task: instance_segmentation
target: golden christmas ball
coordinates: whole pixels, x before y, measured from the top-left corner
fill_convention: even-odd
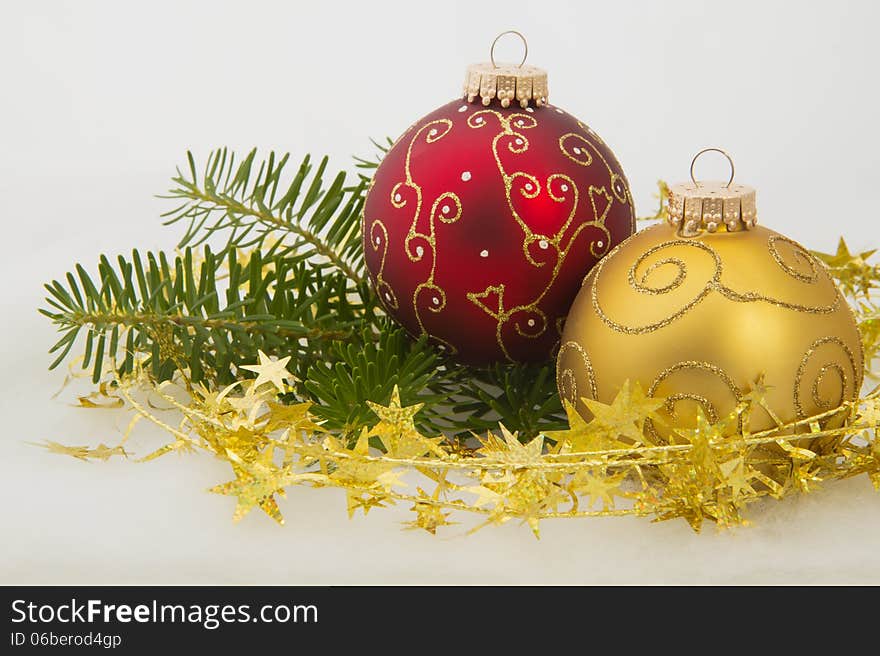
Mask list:
[[[725,418],[757,385],[762,389],[767,407],[751,411],[749,430],[758,431],[774,426],[776,419],[787,422],[810,417],[857,398],[862,384],[863,360],[860,337],[850,307],[822,263],[798,243],[756,223],[755,190],[733,182],[733,175],[728,182],[692,182],[670,188],[669,220],[639,232],[612,250],[586,277],[565,323],[557,364],[558,391],[588,420],[591,415],[582,397],[610,404],[625,381],[639,382],[647,395],[667,399],[660,415],[667,427],[694,427],[698,405],[712,422]]]

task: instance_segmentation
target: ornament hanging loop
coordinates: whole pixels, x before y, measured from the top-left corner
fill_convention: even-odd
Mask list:
[[[519,37],[523,44],[524,50],[522,59],[516,68],[522,68],[528,56],[528,44],[526,39],[523,34],[515,30],[508,30],[499,34],[494,40],[490,48],[490,58],[493,68],[499,68],[499,67],[494,58],[494,50],[499,40],[506,35],[514,35]]]
[[[735,167],[732,157],[727,152],[720,148],[714,147],[701,149],[693,158],[690,167],[690,177],[693,183],[698,187],[699,187],[701,183],[695,179],[694,168],[696,163],[700,156],[708,152],[716,152],[722,154],[727,160],[730,166],[730,177],[725,187],[729,188],[733,182],[735,174]]]
[[[692,160],[690,167],[691,182],[669,186],[668,217],[669,223],[676,228],[678,234],[683,237],[693,237],[705,232],[714,233],[719,231],[731,233],[752,228],[756,225],[757,219],[755,190],[751,187],[738,183],[734,184],[735,168],[733,160],[727,152],[719,148],[711,147],[699,151]],[[726,183],[719,181],[697,181],[694,172],[694,167],[700,156],[708,152],[718,152],[726,158],[730,166],[730,176]]]
[[[528,54],[528,44],[523,34],[514,30],[509,30],[497,35],[490,48],[490,61],[473,64],[468,66],[463,87],[463,97],[473,103],[478,97],[484,106],[488,106],[496,99],[504,109],[514,103],[519,104],[521,108],[527,109],[532,101],[537,108],[546,105],[548,96],[547,72],[535,66],[525,64]],[[514,35],[520,38],[524,47],[522,59],[519,64],[508,64],[496,62],[494,52],[497,44],[504,35]]]

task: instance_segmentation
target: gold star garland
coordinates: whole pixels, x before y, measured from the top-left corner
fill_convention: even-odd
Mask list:
[[[310,403],[283,404],[277,396],[290,391],[285,382],[294,378],[287,368],[290,357],[274,361],[261,352],[259,364],[242,367],[257,374],[216,392],[179,380],[157,384],[143,368],[121,377],[112,371],[96,392],[80,399],[80,406],[89,408],[128,407],[135,417],[118,445],[66,446],[50,440],[41,445],[51,452],[86,460],[132,456],[123,446],[138,419],[149,419],[173,438],[139,460],[148,461],[172,452],[207,452],[229,464],[233,478],[209,491],[237,499],[232,519],[239,520],[256,506],[280,524],[284,520],[276,499],[294,485],[345,489],[349,514],[406,503],[415,517],[404,526],[431,532],[456,523],[453,514],[475,513],[484,519],[474,529],[518,519],[538,535],[541,519],[633,515],[663,520],[682,517],[698,532],[706,520],[724,528],[748,523],[744,511],[755,500],[811,492],[825,482],[865,474],[880,491],[880,385],[856,401],[808,418],[756,433],[739,432],[756,406],[767,409],[763,376],[758,376],[734,411],[714,424],[699,409],[694,429],[674,429],[672,441],[662,444],[645,429],[646,420],[661,421],[656,413],[665,399],[648,397],[638,383],[625,384],[611,404],[587,401],[595,419],[587,423],[567,404],[569,429],[545,433],[524,444],[504,426],[483,436],[474,436],[473,447],[456,440],[420,434],[413,420],[423,405],[402,406],[396,386],[387,405],[368,403],[378,421],[352,439],[328,433],[312,415]],[[880,312],[871,294],[880,286],[880,267],[866,263],[873,251],[852,255],[842,238],[835,255],[818,253],[853,304],[864,344],[868,370],[880,349]]]

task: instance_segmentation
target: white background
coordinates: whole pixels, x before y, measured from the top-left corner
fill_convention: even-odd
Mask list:
[[[880,245],[876,175],[880,161],[877,2],[512,2],[307,2],[3,2],[0,6],[0,211],[3,226],[0,419],[0,583],[224,583],[283,583],[880,582],[880,497],[864,478],[831,485],[813,496],[763,504],[752,512],[755,526],[719,534],[711,526],[696,536],[682,520],[654,525],[642,518],[544,522],[540,542],[526,528],[512,524],[464,537],[456,526],[441,537],[399,529],[407,509],[376,510],[348,521],[342,492],[294,488],[281,506],[289,522],[282,529],[256,511],[236,526],[230,520],[235,500],[204,492],[229,476],[225,465],[206,456],[168,457],[147,465],[121,461],[94,465],[54,456],[26,443],[48,439],[77,444],[113,443],[127,419],[114,413],[72,409],[73,389],[52,400],[64,372],[46,372],[54,330],[37,312],[43,281],[62,276],[77,260],[92,270],[99,254],[174,247],[179,232],[159,225],[160,194],[189,147],[200,160],[217,145],[331,155],[336,168],[351,168],[350,154],[370,154],[369,137],[395,136],[417,118],[457,95],[466,63],[485,59],[494,34],[511,27],[527,33],[532,62],[550,70],[551,100],[593,126],[616,152],[628,175],[640,214],[652,212],[655,179],[682,180],[694,151],[711,144],[726,147],[736,158],[739,180],[757,186],[761,221],[813,248],[831,249],[842,232],[856,249]],[[143,455],[161,436],[142,426],[130,446]],[[708,177],[724,176],[722,163],[708,157],[701,171]],[[502,60],[517,55],[513,41],[499,49]]]

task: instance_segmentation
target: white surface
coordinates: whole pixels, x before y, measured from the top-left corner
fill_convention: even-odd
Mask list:
[[[64,373],[45,371],[54,331],[36,311],[42,300],[41,282],[64,274],[76,260],[91,268],[100,252],[173,247],[179,232],[159,226],[158,213],[169,206],[155,199],[189,147],[201,158],[217,145],[331,154],[338,167],[350,167],[349,155],[371,153],[367,137],[395,136],[414,120],[457,94],[466,63],[483,59],[493,36],[505,28],[521,29],[530,38],[531,62],[550,69],[551,100],[592,125],[614,149],[627,172],[640,213],[652,211],[655,179],[684,180],[692,153],[707,145],[722,145],[735,156],[740,180],[757,187],[762,221],[814,248],[831,249],[842,232],[856,248],[880,245],[876,175],[880,151],[876,30],[880,14],[875,2],[523,2],[351,3],[187,2],[4,2],[0,7],[0,194],[6,251],[1,262],[5,315],[0,327],[4,378],[0,400],[3,445],[0,460],[0,583],[128,582],[283,583],[880,582],[880,498],[864,478],[836,484],[810,497],[766,504],[752,512],[757,526],[719,535],[711,527],[696,537],[682,520],[657,525],[638,519],[545,522],[538,542],[525,527],[488,528],[471,537],[436,538],[397,527],[410,514],[402,507],[347,521],[341,492],[295,488],[281,506],[289,523],[282,529],[256,511],[237,526],[230,519],[235,500],[203,492],[228,476],[225,466],[206,457],[165,458],[151,464],[88,464],[48,454],[25,443],[49,438],[70,443],[112,442],[127,420],[114,413],[71,409],[72,391],[52,401]],[[160,437],[143,426],[132,445],[142,454]],[[722,162],[706,160],[704,175],[724,176]],[[513,42],[498,52],[516,56]]]

